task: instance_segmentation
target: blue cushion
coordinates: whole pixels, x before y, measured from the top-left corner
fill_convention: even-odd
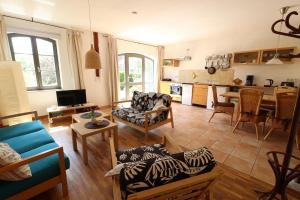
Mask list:
[[[1,142],[8,143],[14,150],[20,154],[31,150],[39,147],[46,144],[55,142],[54,141],[52,137],[51,137],[45,129],[43,129],[41,130],[23,135],[16,137],[11,138],[6,140],[1,141]]]
[[[35,120],[37,121],[27,122],[23,123],[7,127],[3,128],[0,128],[0,141],[5,140],[10,138],[15,137],[37,131],[45,128],[39,120]]]
[[[31,178],[20,181],[0,181],[0,199],[4,199],[23,191],[33,186],[55,177],[60,174],[58,154],[55,154],[29,164],[31,171],[33,176]],[[26,152],[20,155],[24,158],[52,149],[59,146],[54,142],[39,147],[35,149]],[[66,169],[70,168],[70,162],[67,156],[65,154],[65,161]]]

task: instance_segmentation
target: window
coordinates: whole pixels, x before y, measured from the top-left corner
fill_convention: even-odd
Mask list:
[[[56,41],[52,39],[20,34],[14,33],[9,33],[8,35],[12,59],[21,63],[26,86],[28,91],[29,90],[58,89],[62,88],[60,79],[58,61]]]
[[[154,60],[143,55],[139,54],[129,53],[124,54],[120,54],[118,57],[119,70],[120,88],[120,100],[128,99],[132,97],[134,91],[139,91],[148,92],[155,91],[154,76],[155,76],[154,71]]]

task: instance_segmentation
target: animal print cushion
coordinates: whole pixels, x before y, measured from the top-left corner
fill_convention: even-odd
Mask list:
[[[0,143],[0,167],[2,167],[22,160],[21,156],[7,144],[5,143]],[[11,181],[17,181],[22,180],[28,178],[32,176],[31,171],[28,165],[24,165],[14,170],[8,171],[10,172],[2,173],[0,175],[0,180]]]
[[[131,148],[121,151],[119,151],[116,153],[118,164],[122,163],[133,162],[155,158],[159,158],[168,155],[170,155],[167,150],[164,144],[155,144],[153,145],[148,145],[142,146],[135,148]]]
[[[146,160],[142,160],[135,162],[126,163],[121,171],[120,176],[120,185],[123,199],[127,199],[128,195],[162,185],[180,180],[211,171],[215,165],[215,161],[213,156],[211,152],[205,147],[199,149],[191,151],[184,152],[162,157],[154,158]]]

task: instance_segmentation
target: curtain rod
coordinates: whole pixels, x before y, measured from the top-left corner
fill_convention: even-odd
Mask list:
[[[34,23],[36,23],[40,24],[54,27],[64,29],[72,29],[70,28],[65,27],[52,24],[36,21],[35,21],[33,17],[31,17],[31,20],[19,17],[12,16],[6,15],[2,15],[2,16],[15,19],[26,21]],[[155,47],[159,47],[156,45],[148,44],[140,42],[134,41],[129,40],[121,38],[116,38],[116,39],[129,42],[135,43],[139,44],[144,45]],[[105,37],[108,37],[108,34],[104,33],[102,33],[98,32],[101,34]]]

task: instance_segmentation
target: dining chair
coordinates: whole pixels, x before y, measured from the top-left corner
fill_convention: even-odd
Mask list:
[[[276,95],[278,93],[292,92],[295,93],[297,92],[297,88],[293,87],[283,86],[277,86],[279,87],[275,87],[274,90],[274,95]]]
[[[285,132],[288,128],[292,120],[296,102],[297,95],[296,97],[296,92],[278,92],[280,93],[276,93],[276,105],[275,116],[271,118],[272,122],[271,128],[268,132],[264,138],[265,141],[271,134],[274,130],[274,129],[283,128]]]
[[[239,115],[238,120],[232,131],[233,133],[241,122],[249,122],[254,124],[256,132],[257,140],[259,140],[259,131],[258,126],[260,122],[264,123],[263,127],[263,131],[264,133],[264,129],[266,117],[266,113],[264,113],[260,110],[261,100],[262,102],[264,92],[262,90],[247,88],[243,89],[241,89],[239,93],[240,96],[239,101]]]
[[[218,99],[218,97],[216,85],[212,85],[213,99],[213,105],[214,111],[209,121],[210,122],[216,113],[223,113],[227,114],[231,116],[231,119],[230,124],[232,125],[234,111],[234,107],[235,107],[234,103],[219,102]]]

